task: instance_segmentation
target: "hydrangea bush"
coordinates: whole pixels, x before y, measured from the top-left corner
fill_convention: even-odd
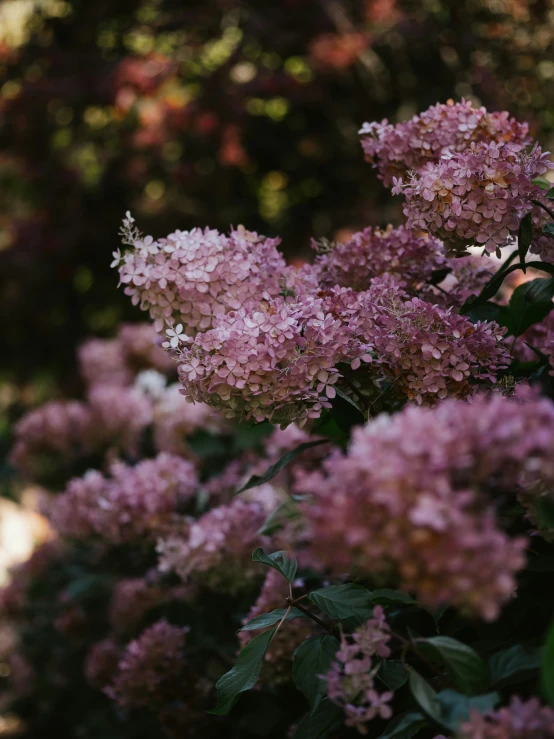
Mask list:
[[[299,269],[288,266],[277,249],[279,242],[237,226],[227,235],[208,229],[181,230],[159,239],[141,234],[129,212],[122,223],[124,250],[113,255],[123,289],[152,318],[153,326],[124,326],[112,340],[89,340],[78,352],[85,392],[82,399],[51,401],[20,419],[12,452],[13,466],[41,488],[41,505],[52,526],[52,538],[19,567],[0,597],[0,609],[13,626],[15,645],[5,662],[11,706],[28,738],[56,730],[60,736],[275,738],[346,737],[496,739],[554,738],[554,610],[548,595],[554,570],[554,345],[551,313],[554,293],[554,190],[544,176],[553,165],[529,135],[526,125],[463,101],[435,106],[404,124],[365,124],[361,130],[363,150],[385,185],[404,198],[405,225],[366,229],[342,244],[314,240],[315,261]]]

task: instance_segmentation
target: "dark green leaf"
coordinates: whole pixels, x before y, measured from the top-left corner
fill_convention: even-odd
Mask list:
[[[554,223],[548,223],[544,225],[543,229],[543,233],[550,236],[554,236]]]
[[[503,318],[507,307],[498,305],[489,301],[485,301],[471,309],[467,314],[470,319],[473,323],[487,321],[489,322],[494,321],[504,326]]]
[[[285,502],[281,504],[273,511],[269,515],[262,526],[257,533],[260,535],[268,536],[281,529],[289,521],[300,516],[299,512],[292,497],[289,497]]]
[[[530,556],[529,560],[526,567],[526,570],[532,572],[554,572],[554,555],[546,554],[535,554]]]
[[[235,664],[232,669],[221,677],[216,684],[218,699],[216,707],[208,713],[216,715],[227,715],[236,701],[240,693],[250,689],[255,685],[260,674],[264,658],[269,644],[275,632],[275,628],[258,635],[249,642],[240,653]]]
[[[468,720],[472,711],[476,711],[480,713],[485,713],[493,709],[499,701],[500,697],[498,693],[493,693],[472,697],[465,696],[453,690],[442,690],[438,695],[438,699],[441,709],[441,723],[451,730],[456,732],[459,729],[460,725]]]
[[[295,731],[293,739],[323,739],[329,732],[339,721],[342,713],[341,708],[327,699],[324,699],[314,713],[308,713],[302,720]]]
[[[503,323],[512,335],[519,336],[535,323],[542,321],[550,312],[554,306],[552,299],[554,295],[554,280],[550,278],[539,278],[523,284],[516,288],[511,297],[507,310],[503,315]]]
[[[377,675],[390,691],[395,691],[407,682],[408,675],[402,663],[394,660],[383,660],[379,671]]]
[[[408,666],[407,668],[409,675],[409,684],[412,695],[425,714],[441,725],[441,706],[437,694],[429,684],[413,668]]]
[[[288,609],[276,609],[268,613],[257,616],[244,625],[239,631],[245,631],[254,630],[271,626],[281,621],[287,612]],[[308,618],[305,614],[293,607],[289,610],[285,620],[287,621],[296,618]]]
[[[527,213],[520,223],[518,233],[518,251],[521,264],[524,265],[526,256],[532,241],[532,218],[531,213]]]
[[[550,181],[545,178],[541,177],[537,177],[530,181],[534,184],[537,185],[542,188],[540,189],[547,190],[551,187],[551,185]]]
[[[347,401],[345,398],[344,393],[338,394],[331,402],[331,414],[337,425],[343,432],[350,433],[353,426],[362,425],[365,421],[364,415],[357,406],[349,397]]]
[[[516,644],[493,655],[489,661],[489,670],[491,678],[491,684],[497,687],[503,687],[514,684],[528,678],[529,674],[539,669],[541,665],[542,657],[542,649],[538,648],[528,649],[521,645]]]
[[[428,721],[422,714],[415,712],[411,712],[398,715],[388,723],[383,734],[378,739],[411,739],[419,730],[428,726]]]
[[[540,529],[547,530],[554,527],[554,502],[545,496],[537,498],[534,505],[535,511],[537,516]]]
[[[423,638],[415,640],[418,650],[433,661],[443,665],[456,684],[460,691],[471,695],[479,692],[486,688],[488,675],[486,665],[479,655],[470,647],[459,641],[447,636],[437,636],[425,639]]]
[[[338,387],[335,386],[336,394],[348,403],[354,408],[363,416],[364,414],[363,408],[360,407],[357,402]]]
[[[453,271],[450,267],[445,268],[433,271],[428,281],[429,285],[438,285]]]
[[[276,476],[283,468],[289,464],[307,449],[326,443],[326,440],[318,440],[310,442],[305,442],[294,449],[287,452],[275,463],[268,468],[262,476],[253,475],[248,481],[236,494],[238,494],[267,482]]]
[[[550,705],[554,705],[554,623],[552,623],[548,632],[543,657],[541,669],[541,675],[543,692]]]
[[[287,552],[283,550],[267,555],[263,551],[263,549],[259,548],[252,553],[252,561],[259,562],[265,564],[276,570],[286,578],[291,584],[294,580],[296,575],[298,565],[296,559],[289,557]]]
[[[399,605],[397,604],[412,605],[417,602],[408,594],[403,592],[386,588],[384,589],[378,589],[373,591],[371,595],[371,600],[373,604],[390,605]]]
[[[360,585],[350,583],[346,584],[331,586],[314,591],[307,597],[322,610],[333,618],[344,619],[355,617],[361,624],[372,616],[371,591]]]
[[[522,268],[520,263],[509,265],[508,268],[499,270],[489,281],[478,296],[472,296],[466,300],[460,311],[461,314],[467,315],[478,306],[493,297],[498,291],[507,275]],[[527,267],[545,272],[554,276],[554,264],[540,262],[531,262],[526,265]]]
[[[325,694],[327,686],[325,680],[320,677],[328,672],[340,647],[339,641],[335,637],[328,635],[319,635],[310,638],[301,643],[295,651],[292,672],[293,679],[297,687],[306,697],[310,705],[312,713],[316,710]]]
[[[548,191],[545,196],[546,198],[550,200],[554,200],[554,187],[550,187],[548,190]]]

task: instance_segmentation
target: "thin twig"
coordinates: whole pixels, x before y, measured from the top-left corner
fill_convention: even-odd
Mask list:
[[[334,631],[324,622],[316,616],[303,606],[297,604],[297,601],[292,601],[287,597],[286,602],[290,604],[289,608],[294,606],[295,607],[310,618],[319,625],[323,628],[330,634]]]

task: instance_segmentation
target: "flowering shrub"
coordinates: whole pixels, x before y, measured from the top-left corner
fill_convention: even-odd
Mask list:
[[[12,457],[20,472],[43,487],[42,504],[54,537],[17,570],[0,597],[0,609],[15,627],[15,645],[7,660],[13,709],[30,738],[54,727],[61,735],[130,737],[335,738],[363,734],[377,737],[530,738],[554,737],[554,633],[549,593],[554,541],[553,265],[548,260],[554,225],[549,219],[554,191],[542,177],[550,164],[523,124],[465,103],[437,105],[404,125],[374,124],[362,128],[363,149],[386,183],[405,195],[406,225],[364,230],[340,244],[318,240],[315,264],[298,269],[284,263],[277,241],[236,227],[228,237],[211,230],[177,231],[165,238],[142,237],[128,212],[122,231],[127,250],[113,258],[126,294],[152,317],[153,329],[123,328],[113,340],[90,340],[78,351],[85,397],[48,403],[20,420]],[[517,249],[499,265],[486,256],[517,238]],[[485,246],[483,256],[451,256],[474,244]],[[521,269],[528,279],[515,288],[509,281]],[[526,261],[533,252],[546,261]]]

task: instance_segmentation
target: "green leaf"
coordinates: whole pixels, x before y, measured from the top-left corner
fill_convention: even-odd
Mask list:
[[[269,536],[284,527],[285,523],[300,516],[300,514],[293,498],[289,497],[286,501],[281,504],[271,512],[261,527],[256,533],[260,535]]]
[[[545,196],[546,198],[550,200],[554,200],[554,187],[550,187],[548,190],[548,191]]]
[[[532,184],[538,185],[538,186],[542,188],[540,189],[547,190],[551,187],[551,185],[550,181],[545,178],[541,177],[538,177],[531,180]]]
[[[412,605],[417,602],[408,594],[403,592],[386,588],[384,589],[378,589],[373,591],[371,597],[371,603],[385,605],[398,605],[396,604]]]
[[[532,219],[531,212],[528,212],[523,218],[520,223],[518,233],[518,251],[520,259],[520,263],[524,265],[526,256],[532,241]]]
[[[377,675],[390,691],[395,691],[406,683],[408,679],[408,675],[402,663],[394,660],[383,660],[379,671]]]
[[[432,272],[430,278],[427,280],[428,284],[435,286],[440,284],[453,270],[449,267],[439,269]]]
[[[441,706],[437,694],[424,678],[411,667],[407,666],[409,677],[409,687],[414,698],[425,714],[438,723],[442,725],[441,716]]]
[[[506,311],[503,315],[503,323],[512,335],[518,336],[524,333],[530,326],[543,320],[554,307],[552,300],[554,296],[554,280],[550,278],[539,278],[523,284],[516,288],[513,293]]]
[[[354,401],[342,392],[340,394],[337,390],[337,395],[331,402],[331,415],[340,429],[345,433],[349,433],[354,426],[364,424],[366,418]]]
[[[542,660],[542,648],[536,648],[529,649],[521,645],[516,644],[493,655],[489,660],[489,670],[491,678],[491,684],[497,687],[505,687],[527,679],[530,673],[536,671],[540,668]]]
[[[208,713],[216,715],[227,715],[236,701],[240,693],[250,689],[256,684],[262,668],[264,658],[269,644],[275,632],[275,628],[262,633],[252,639],[241,651],[233,668],[221,677],[216,684],[218,699],[216,707]]]
[[[480,713],[485,713],[493,709],[499,701],[500,697],[498,693],[491,693],[473,697],[469,697],[461,694],[456,691],[448,689],[441,691],[438,695],[438,699],[441,709],[441,723],[451,730],[456,732],[459,729],[460,725],[468,720],[472,711],[476,711]]]
[[[340,719],[342,712],[341,708],[327,699],[324,699],[315,712],[306,714],[296,729],[293,739],[323,739],[329,732],[336,725]]]
[[[343,619],[355,617],[361,624],[372,616],[371,593],[367,588],[351,583],[346,584],[331,586],[314,591],[308,595],[309,599],[323,611],[334,618]]]
[[[287,551],[283,550],[267,555],[263,551],[263,549],[259,548],[252,553],[252,561],[259,562],[265,564],[276,570],[281,574],[291,583],[295,580],[298,564],[295,558],[289,558]]]
[[[334,386],[337,394],[340,397],[348,403],[360,413],[364,417],[364,411],[353,398],[346,394],[340,387]]]
[[[467,315],[477,307],[494,296],[498,291],[507,275],[522,268],[520,263],[510,265],[506,269],[501,268],[489,281],[478,296],[472,296],[466,300],[460,311],[461,314]],[[547,263],[538,261],[527,263],[527,267],[548,273],[554,276],[554,264]]]
[[[415,712],[411,712],[398,715],[388,723],[383,734],[378,739],[411,739],[419,730],[428,726],[428,721],[422,714]]]
[[[554,705],[554,622],[549,628],[544,649],[543,658],[541,668],[541,675],[543,692],[550,705]]]
[[[286,609],[276,609],[268,613],[257,616],[244,625],[239,631],[249,631],[268,627],[278,623],[287,614],[285,620],[288,621],[297,618],[307,618],[306,614],[293,607],[290,610]]]
[[[470,647],[459,641],[447,636],[438,636],[429,638],[420,638],[415,640],[418,650],[433,661],[443,665],[462,693],[473,694],[478,693],[486,688],[488,675],[486,665],[479,655]]]
[[[335,637],[328,635],[319,635],[303,641],[294,652],[294,660],[292,670],[292,676],[297,687],[306,697],[313,713],[318,707],[326,692],[327,686],[326,681],[320,677],[328,672],[340,647],[339,641]]]
[[[540,530],[548,530],[554,528],[554,502],[545,496],[538,497],[534,503],[535,512],[537,516]]]
[[[248,481],[236,494],[239,494],[267,482],[275,477],[282,469],[293,461],[307,449],[320,445],[328,441],[324,439],[303,443],[294,449],[287,452],[275,463],[268,468],[261,476],[253,475]]]
[[[554,223],[548,223],[543,226],[543,233],[550,236],[554,236]]]
[[[489,321],[488,322],[494,321],[504,326],[503,318],[507,307],[498,305],[489,301],[485,301],[471,309],[467,314],[470,319],[473,323]]]

